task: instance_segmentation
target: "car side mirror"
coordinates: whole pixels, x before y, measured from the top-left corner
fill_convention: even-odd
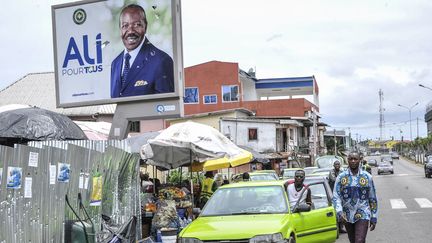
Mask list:
[[[311,211],[311,206],[305,203],[302,203],[298,205],[296,209],[295,207],[294,213],[301,212],[307,212]]]

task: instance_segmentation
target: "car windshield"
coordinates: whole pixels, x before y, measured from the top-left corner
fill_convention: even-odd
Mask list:
[[[285,169],[283,172],[283,178],[294,178],[295,172],[298,170],[291,170]]]
[[[253,214],[287,213],[288,209],[287,202],[284,192],[283,186],[248,186],[246,187],[235,187],[221,188],[217,190],[208,202],[202,211],[201,216],[230,215]]]
[[[302,170],[304,170],[306,175],[312,174],[317,168],[318,170],[318,167],[307,167]]]
[[[328,167],[332,168],[335,160],[339,160],[340,162],[340,159],[334,156],[325,156],[317,158],[316,163],[319,168],[326,168]]]
[[[334,168],[332,167],[328,167],[330,168],[315,169],[312,173],[312,174],[323,173],[328,173]]]
[[[274,175],[276,174],[262,173],[258,173],[256,174],[250,174],[250,180],[253,181],[263,181],[268,180],[266,181],[271,180],[278,180],[278,178]]]

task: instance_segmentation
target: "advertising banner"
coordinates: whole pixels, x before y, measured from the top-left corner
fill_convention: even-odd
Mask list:
[[[180,0],[125,0],[98,0],[96,1],[84,1],[52,6],[52,10],[57,107],[68,107],[114,103],[126,101],[180,98],[183,88],[182,79],[183,67],[180,13]]]

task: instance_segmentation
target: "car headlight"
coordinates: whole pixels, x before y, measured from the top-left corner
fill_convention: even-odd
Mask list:
[[[178,238],[177,243],[204,243],[201,240],[194,238]]]
[[[282,234],[280,233],[274,233],[276,234],[259,235],[255,236],[249,240],[249,243],[279,243],[286,242],[283,238]]]

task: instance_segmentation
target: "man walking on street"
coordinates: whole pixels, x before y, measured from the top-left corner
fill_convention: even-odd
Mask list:
[[[329,172],[328,180],[331,189],[333,192],[335,183],[337,177],[341,172],[340,168],[341,164],[339,160],[335,160],[333,163],[334,168]],[[342,233],[346,233],[345,229],[344,231],[343,223],[338,220],[338,224],[339,232]]]
[[[335,183],[333,197],[333,204],[340,222],[344,223],[350,243],[365,243],[368,227],[370,227],[370,231],[374,231],[377,221],[377,200],[375,188],[372,177],[370,174],[360,168],[360,155],[357,153],[350,153],[348,157],[349,168],[345,171],[339,174]]]
[[[337,177],[340,173],[341,172],[340,168],[341,164],[339,160],[335,160],[333,164],[333,168],[334,167],[329,173],[329,184],[331,188],[332,192],[333,191],[335,182]]]

